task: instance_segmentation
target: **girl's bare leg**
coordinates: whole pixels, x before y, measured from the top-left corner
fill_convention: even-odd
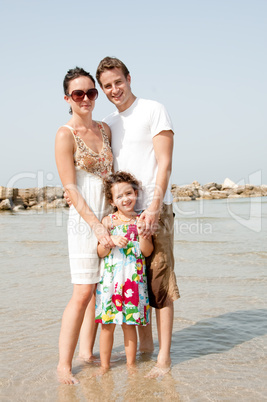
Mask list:
[[[80,330],[84,316],[85,311],[93,293],[95,285],[74,285],[72,297],[67,306],[63,314],[60,334],[59,339],[59,361],[57,369],[59,382],[67,384],[74,384],[79,381],[73,376],[71,371],[72,365],[72,361],[74,353],[78,340]]]
[[[137,344],[137,337],[136,326],[134,325],[128,325],[124,323],[123,322],[122,327],[124,334],[124,341],[126,357],[128,366],[132,366],[134,365],[136,360]]]
[[[95,321],[95,295],[94,293],[86,309],[82,325],[80,332],[79,351],[79,358],[83,360],[88,362],[94,359],[93,353],[93,349],[95,341],[98,325]]]
[[[101,370],[101,374],[103,374],[109,370],[110,366],[110,362],[113,344],[114,336],[115,324],[102,324],[101,328],[100,339],[100,348]]]

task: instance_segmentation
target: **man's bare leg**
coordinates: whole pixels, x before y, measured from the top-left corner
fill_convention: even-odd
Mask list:
[[[79,350],[79,359],[85,362],[89,362],[94,360],[93,351],[98,325],[95,321],[95,295],[93,295],[91,300],[86,309],[81,329],[80,333]]]
[[[170,354],[172,334],[173,325],[174,307],[172,301],[168,306],[161,309],[156,309],[157,329],[158,333],[159,347],[159,352],[156,366],[151,370],[147,376],[148,377],[152,378],[164,375],[165,374],[170,371],[171,363],[171,359]]]
[[[139,352],[144,353],[152,353],[154,349],[153,339],[152,330],[152,307],[151,309],[151,313],[150,324],[146,326],[138,326],[139,344]]]

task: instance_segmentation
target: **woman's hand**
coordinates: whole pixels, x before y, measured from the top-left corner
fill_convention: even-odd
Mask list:
[[[97,237],[99,243],[105,248],[110,248],[114,247],[114,244],[108,231],[104,226],[104,225],[99,222],[100,223],[96,223],[92,228],[96,237]]]
[[[114,244],[119,247],[122,248],[126,247],[128,243],[128,239],[126,237],[119,235],[112,235],[111,238]]]
[[[69,197],[67,192],[65,190],[63,195],[69,207],[71,207],[72,203],[70,198]]]

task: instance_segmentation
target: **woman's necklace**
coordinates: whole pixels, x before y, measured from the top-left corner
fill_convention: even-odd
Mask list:
[[[126,220],[122,219],[119,213],[117,213],[117,215],[120,221],[125,222],[125,223],[128,222],[132,221],[134,218],[130,218]]]

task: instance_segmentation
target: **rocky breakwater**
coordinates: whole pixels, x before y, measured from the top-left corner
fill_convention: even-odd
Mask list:
[[[50,187],[22,189],[2,187],[0,185],[0,211],[4,211],[11,210],[15,212],[22,210],[45,210],[69,207],[63,196],[63,189],[60,187]],[[196,181],[189,185],[179,186],[174,184],[172,187],[172,191],[174,202],[207,199],[242,198],[243,197],[258,197],[267,196],[267,185],[256,186],[248,184],[244,185],[238,185],[226,178],[223,184],[218,184],[213,182],[201,185]]]
[[[28,209],[43,210],[66,207],[68,206],[63,196],[63,189],[59,187],[50,187],[36,188],[20,189],[14,188],[0,187],[0,211],[9,210],[16,211]]]
[[[258,197],[267,196],[267,185],[256,186],[248,184],[242,185],[238,185],[233,182],[228,178],[224,180],[223,184],[218,184],[214,182],[208,183],[204,185],[200,185],[196,180],[191,184],[182,186],[172,185],[172,191],[174,202],[183,201],[187,201],[205,199],[218,199],[233,198]]]

